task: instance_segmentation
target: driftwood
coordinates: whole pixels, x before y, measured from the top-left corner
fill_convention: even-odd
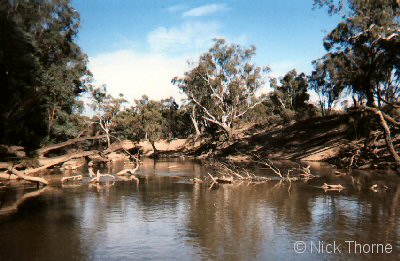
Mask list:
[[[140,166],[139,162],[136,162],[136,165],[134,169],[126,169],[122,170],[115,175],[120,176],[122,176],[128,174],[132,175],[136,173],[135,172],[139,169],[139,164]]]
[[[134,175],[130,175],[132,176],[119,176],[119,180],[120,179],[124,181],[136,181],[137,184],[141,183],[140,182],[139,178]]]
[[[249,183],[262,182],[266,182],[271,180],[266,177],[258,176],[249,172],[243,168],[239,168],[235,165],[221,162],[215,162],[210,166],[216,170],[217,176],[212,176],[209,172],[208,175],[210,178],[211,183],[211,187],[218,184],[231,184],[237,181],[245,182]]]
[[[136,146],[135,145],[132,141],[124,140],[126,141],[117,139],[117,142],[112,143],[107,149],[103,151],[103,154],[108,154],[115,151],[119,150],[123,150],[129,154],[131,157],[131,155],[128,150],[132,149]]]
[[[88,169],[89,173],[90,178],[91,177],[95,177],[96,174],[94,172],[92,167],[90,165]]]
[[[36,183],[39,185],[40,184],[47,185],[49,184],[48,181],[43,178],[39,177],[35,177],[26,175],[27,174],[26,171],[20,171],[14,168],[11,167],[7,170],[10,172],[15,175],[19,178],[24,180]]]
[[[340,191],[345,188],[341,185],[340,184],[336,185],[334,185],[325,183],[320,187],[326,191],[331,190],[336,191]]]
[[[126,169],[122,170],[116,174],[121,179],[125,181],[133,180],[137,182],[138,185],[139,183],[139,179],[134,175],[139,168],[140,164],[138,157],[136,157],[136,164],[135,168],[131,169]],[[127,177],[126,176],[127,174],[131,176]]]
[[[75,176],[63,177],[61,180],[62,184],[64,182],[72,181],[70,180],[75,181],[80,181],[84,178],[83,177],[82,175],[73,175]]]
[[[4,171],[3,173],[0,173],[0,179],[11,180],[15,180],[19,178],[16,175],[8,173],[8,171]]]
[[[71,161],[64,162],[62,166],[63,169],[66,170],[75,170],[84,165],[84,161],[70,160]]]
[[[89,181],[92,182],[100,183],[100,178],[103,177],[110,177],[114,179],[116,178],[112,175],[108,174],[101,174],[99,170],[98,170],[96,175],[97,176],[93,178]]]
[[[89,156],[94,155],[100,153],[96,150],[92,150],[90,151],[82,151],[71,153],[64,155],[56,157],[50,158],[44,158],[38,159],[39,163],[42,166],[28,172],[31,173],[46,169],[65,162],[70,161],[68,160]]]
[[[22,158],[26,156],[26,154],[24,151],[24,147],[20,146],[10,146],[1,144],[0,147],[0,155],[7,155],[14,156],[20,158]]]
[[[54,150],[68,146],[80,142],[84,141],[89,140],[101,139],[106,137],[106,135],[95,135],[97,136],[81,137],[80,137],[73,139],[68,140],[64,142],[52,145],[47,146],[36,150],[35,152],[40,156],[38,157],[44,157],[44,153],[45,154],[53,150]]]

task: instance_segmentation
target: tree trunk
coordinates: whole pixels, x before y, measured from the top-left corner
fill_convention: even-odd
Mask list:
[[[374,92],[374,88],[368,88],[366,91],[366,95],[367,101],[366,105],[369,107],[375,107],[375,101]]]
[[[225,125],[221,125],[221,126],[223,129],[228,139],[228,141],[231,141],[233,138],[232,128],[229,126]]]
[[[191,116],[191,119],[195,129],[196,135],[196,136],[200,136],[201,133],[199,129],[198,124],[194,116]]]
[[[365,107],[365,109],[372,112],[378,116],[380,123],[381,126],[383,130],[386,144],[387,148],[389,152],[393,158],[397,163],[400,163],[400,157],[397,152],[394,146],[392,141],[390,129],[385,119],[385,115],[391,124],[392,123],[397,126],[399,122],[393,121],[394,120],[390,117],[389,117],[376,108],[373,108]]]
[[[153,148],[153,155],[156,155],[158,151],[156,147],[155,146],[155,141],[150,139],[149,141],[151,144]]]
[[[400,157],[396,151],[392,142],[390,130],[387,124],[381,111],[377,111],[376,113],[379,117],[381,124],[382,127],[384,131],[385,137],[385,141],[388,149],[390,153],[394,160],[398,163],[400,163]]]
[[[106,136],[107,144],[107,148],[109,148],[111,144],[110,139],[109,133],[107,130]]]

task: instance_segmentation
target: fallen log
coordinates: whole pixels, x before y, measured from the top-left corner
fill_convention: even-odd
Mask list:
[[[21,179],[39,184],[42,184],[46,186],[49,184],[48,181],[43,178],[39,177],[35,177],[26,175],[26,170],[24,171],[20,171],[14,168],[11,167],[7,170],[9,171],[13,174],[17,176],[17,177]]]
[[[38,160],[41,167],[36,168],[27,170],[27,174],[31,174],[54,166],[70,160],[72,159],[84,157],[93,155],[99,153],[98,151],[94,150],[90,151],[85,151],[75,152],[73,153],[51,158],[43,158]]]
[[[38,149],[35,151],[39,157],[44,157],[44,153],[45,154],[53,150],[65,147],[80,142],[84,141],[89,140],[101,139],[106,137],[106,135],[95,135],[97,136],[81,137],[71,139],[61,143],[51,145]]]
[[[0,162],[0,169],[7,169],[14,164],[11,162]]]
[[[0,179],[11,180],[16,180],[18,177],[16,175],[8,173],[8,171],[4,171],[3,173],[0,173]]]
[[[112,152],[119,150],[123,150],[126,152],[130,155],[129,150],[135,148],[135,144],[131,141],[127,140],[119,140],[116,142],[111,144],[107,149],[102,152],[104,154],[109,154]]]
[[[26,154],[24,151],[24,147],[20,146],[10,146],[1,144],[0,147],[0,155],[7,155],[14,156],[20,158],[22,158],[26,156]]]
[[[75,159],[67,161],[63,163],[62,168],[65,170],[75,170],[84,165],[85,164],[85,160],[82,158],[78,159]]]

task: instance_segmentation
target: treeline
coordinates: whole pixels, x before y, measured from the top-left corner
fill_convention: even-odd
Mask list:
[[[0,143],[38,146],[75,137],[84,133],[92,135],[98,132],[106,134],[108,143],[114,138],[135,140],[148,139],[153,143],[158,139],[184,138],[193,135],[208,135],[216,139],[225,138],[229,140],[234,138],[235,128],[248,124],[261,123],[275,123],[282,124],[331,114],[335,106],[344,97],[350,98],[352,103],[341,107],[353,106],[396,109],[399,100],[400,52],[399,2],[394,0],[365,1],[361,0],[336,1],[332,0],[314,0],[314,7],[327,7],[329,14],[341,15],[343,19],[324,39],[324,46],[327,52],[323,57],[312,62],[314,69],[310,75],[292,70],[279,79],[268,79],[270,68],[257,66],[253,61],[256,51],[254,45],[247,48],[218,39],[214,40],[214,45],[198,59],[182,77],[175,77],[172,81],[188,98],[183,101],[176,101],[172,98],[157,101],[151,100],[146,96],[129,103],[122,96],[114,97],[107,93],[105,86],[96,87],[92,83],[91,73],[86,69],[87,59],[74,41],[79,28],[79,15],[66,0],[40,1],[15,1],[1,1],[0,10],[0,82],[2,89],[0,108]],[[93,117],[82,116],[83,103],[81,98],[83,93],[90,96],[90,105],[93,112]],[[319,105],[310,102],[310,90],[319,95]],[[271,88],[271,93],[259,95],[261,89],[267,85],[268,80]]]

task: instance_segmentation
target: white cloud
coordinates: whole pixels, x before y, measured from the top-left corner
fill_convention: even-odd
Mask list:
[[[211,40],[214,38],[221,37],[220,28],[221,30],[221,25],[215,22],[199,23],[185,23],[178,27],[167,28],[165,27],[160,27],[149,33],[147,40],[153,52],[172,55],[193,54],[199,54],[199,52],[203,52],[211,46]]]
[[[119,49],[99,54],[89,58],[89,68],[93,73],[97,84],[106,84],[108,92],[115,96],[122,92],[130,103],[135,99],[139,99],[142,95],[146,94],[152,99],[160,100],[172,96],[179,102],[185,96],[179,92],[178,88],[171,84],[171,79],[176,76],[183,76],[184,72],[188,70],[187,60],[196,61],[200,55],[209,49],[212,44],[212,39],[222,37],[220,24],[213,22],[204,23],[186,22],[179,26],[170,28],[162,27],[157,28],[148,34],[147,41],[149,47],[146,52],[133,42],[128,41],[122,45],[118,45]],[[239,39],[245,42],[248,38],[244,35],[240,35]]]
[[[185,8],[186,10],[186,5],[180,4],[178,5],[171,6],[165,9],[167,10],[167,11],[171,13],[179,12],[184,10]]]
[[[89,67],[93,73],[97,84],[106,84],[108,91],[114,96],[123,93],[128,101],[132,103],[133,99],[137,99],[146,94],[152,99],[158,100],[172,96],[178,101],[185,96],[179,92],[178,88],[171,84],[171,79],[176,76],[183,76],[184,72],[188,70],[187,59],[196,60],[198,56],[209,48],[212,43],[212,39],[221,35],[219,32],[221,26],[219,24],[210,22],[211,23],[185,23],[181,26],[168,28],[160,27],[149,33],[147,41],[150,48],[146,53],[131,44],[121,46],[119,50],[102,53],[90,58]]]
[[[98,55],[90,59],[89,66],[98,84],[106,84],[108,90],[113,96],[117,96],[119,93],[123,93],[128,101],[132,103],[133,99],[137,99],[146,94],[152,99],[158,100],[172,96],[179,100],[185,96],[180,94],[178,88],[171,84],[171,79],[176,76],[181,76],[187,68],[185,59],[179,58],[168,58],[164,56],[156,55],[142,55],[132,50],[120,50]]]
[[[228,9],[226,5],[224,4],[208,4],[210,5],[205,5],[194,8],[184,12],[182,15],[184,17],[197,17],[210,15],[218,12],[227,10]]]

